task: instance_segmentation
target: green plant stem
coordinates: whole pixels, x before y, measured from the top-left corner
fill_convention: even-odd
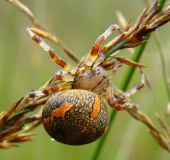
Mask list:
[[[107,131],[103,137],[101,138],[97,147],[93,156],[92,160],[97,160],[100,153],[101,153],[103,146],[104,143],[109,132]],[[116,110],[114,110],[111,112],[110,121],[111,122],[113,122],[114,119],[116,114]]]
[[[163,78],[167,93],[169,102],[170,102],[170,94],[169,85],[167,81],[167,76],[165,68],[166,68],[165,65],[165,60],[162,47],[161,46],[161,45],[158,34],[156,33],[158,32],[155,32],[155,36],[156,44],[157,44],[160,55],[161,64],[162,66],[162,70]]]
[[[162,9],[166,1],[167,0],[158,0],[158,11],[160,12]]]
[[[124,40],[120,42],[117,44],[112,48],[104,55],[105,59],[106,59],[111,55],[122,47],[127,41],[125,38]]]
[[[124,77],[122,81],[122,83],[120,87],[122,91],[125,91],[127,88],[133,76],[134,72],[136,68],[132,67],[129,66],[126,71]],[[140,62],[139,61],[145,48],[147,43],[144,44],[136,48],[134,53],[131,59],[136,62]],[[147,38],[148,41],[149,37],[149,35]]]

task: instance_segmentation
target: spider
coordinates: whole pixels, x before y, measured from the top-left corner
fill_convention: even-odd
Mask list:
[[[116,61],[107,61],[114,58],[110,56],[107,59],[101,51],[101,48],[106,39],[116,30],[120,31],[118,25],[112,24],[106,31],[97,38],[90,52],[83,58],[79,64],[75,67],[64,61],[63,59],[59,58],[53,49],[43,41],[41,37],[32,31],[28,27],[27,30],[34,41],[38,43],[44,50],[48,52],[51,57],[56,64],[63,68],[63,70],[59,70],[55,73],[54,77],[59,83],[50,87],[40,90],[34,91],[29,94],[31,98],[48,94],[51,95],[49,99],[45,105],[42,112],[42,121],[45,129],[50,136],[56,140],[62,143],[72,145],[79,145],[91,143],[101,137],[107,130],[109,126],[109,114],[104,102],[106,100],[110,107],[114,108],[118,111],[125,110],[129,108],[138,108],[138,105],[134,103],[127,103],[126,99],[142,88],[144,85],[145,80],[143,70],[142,72],[143,65],[141,64],[122,57],[114,57]],[[123,63],[140,69],[141,77],[139,84],[124,93],[118,97],[115,96],[116,87],[114,87],[110,79],[116,72],[118,68],[122,66]],[[106,70],[112,70],[111,74]]]

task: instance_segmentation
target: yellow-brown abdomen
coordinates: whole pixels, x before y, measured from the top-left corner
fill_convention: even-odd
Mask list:
[[[102,136],[107,130],[109,125],[109,114],[107,109],[103,101],[98,95],[93,92],[77,89],[70,90],[65,90],[57,93],[50,98],[47,102],[43,110],[42,116],[43,118],[43,124],[45,129],[50,136],[56,140],[62,143],[72,145],[80,145],[90,143],[96,140]]]

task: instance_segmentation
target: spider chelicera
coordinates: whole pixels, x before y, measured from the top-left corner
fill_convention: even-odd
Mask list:
[[[93,46],[91,51],[83,58],[79,64],[75,67],[66,62],[57,56],[53,49],[49,46],[35,33],[28,28],[27,30],[34,41],[38,43],[45,51],[47,51],[55,63],[64,69],[56,72],[54,76],[59,83],[43,90],[41,90],[30,92],[30,97],[41,96],[45,94],[51,94],[51,98],[46,103],[42,113],[42,119],[44,127],[48,134],[56,140],[62,143],[73,145],[80,145],[89,143],[94,141],[103,135],[107,131],[109,124],[109,114],[104,102],[106,99],[110,107],[114,108],[118,111],[124,110],[130,108],[136,108],[139,106],[134,103],[127,103],[126,99],[142,88],[144,85],[144,74],[142,70],[143,65],[121,57],[114,57],[116,61],[109,61],[109,59],[114,59],[110,55],[107,59],[101,51],[101,48],[104,42],[115,30],[119,30],[119,25],[111,25],[104,33],[97,38]],[[113,85],[110,79],[116,71],[123,63],[140,69],[141,77],[139,84],[124,93],[118,97],[115,96],[115,91],[117,90]],[[112,70],[111,74],[106,70]]]

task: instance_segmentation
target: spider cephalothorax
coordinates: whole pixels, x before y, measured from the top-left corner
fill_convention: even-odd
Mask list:
[[[42,118],[43,124],[48,134],[58,141],[66,144],[77,145],[86,144],[94,141],[103,135],[107,131],[109,124],[109,114],[104,102],[106,100],[111,107],[117,110],[124,110],[128,108],[135,108],[139,106],[133,103],[126,103],[125,99],[132,95],[144,86],[144,75],[142,71],[143,65],[140,64],[121,57],[113,57],[117,60],[111,63],[107,62],[108,59],[100,52],[101,47],[107,37],[110,36],[113,31],[120,28],[116,25],[111,25],[103,34],[98,37],[90,53],[86,55],[78,65],[77,68],[73,66],[61,59],[55,54],[54,50],[50,47],[37,35],[29,29],[27,29],[33,40],[40,44],[41,47],[50,54],[51,58],[60,66],[64,69],[56,72],[54,76],[57,82],[57,84],[43,90],[31,92],[30,97],[38,96],[45,94],[52,94],[51,98],[47,102],[43,110],[42,114],[43,120]],[[140,68],[141,76],[141,80],[139,84],[130,90],[118,97],[115,97],[115,89],[110,80],[110,78],[123,63],[132,66]],[[113,70],[110,75],[107,71],[108,68]]]
[[[109,83],[109,76],[106,70],[101,66],[97,66],[94,68],[86,67],[82,70],[76,75],[72,86],[73,86],[74,89],[81,89],[88,90],[94,92],[99,95],[100,95],[105,92],[106,92],[106,88],[108,87]]]

